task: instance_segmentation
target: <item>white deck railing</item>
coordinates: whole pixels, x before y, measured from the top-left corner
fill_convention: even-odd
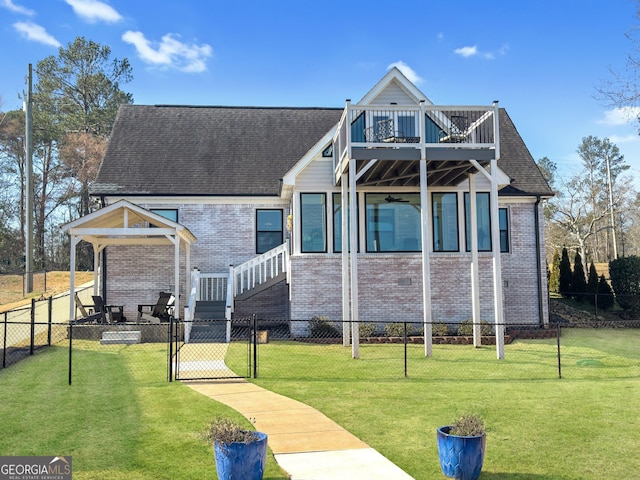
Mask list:
[[[423,148],[495,148],[498,117],[498,106],[497,102],[490,106],[438,106],[425,104],[404,106],[400,105],[383,106],[379,105],[360,105],[347,103],[333,140],[334,162],[335,169],[344,159],[352,157],[352,148]]]
[[[233,291],[235,296],[239,295],[283,273],[287,274],[287,283],[289,280],[289,264],[288,243],[285,243],[262,254],[240,265],[231,267],[230,270],[230,275],[233,280]]]
[[[192,273],[192,295],[189,299],[188,309],[191,313],[195,307],[195,301],[226,301],[226,318],[230,320],[233,309],[233,298],[284,273],[287,275],[286,279],[289,283],[289,252],[288,242],[253,258],[239,266],[231,266],[228,273],[202,273],[195,269]],[[191,303],[193,295],[193,307]]]

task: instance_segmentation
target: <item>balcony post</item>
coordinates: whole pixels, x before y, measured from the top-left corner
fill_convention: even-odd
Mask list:
[[[496,100],[493,105],[494,107],[494,128],[495,156],[490,162],[491,185],[490,194],[490,198],[491,218],[496,220],[491,223],[491,231],[493,266],[494,298],[496,349],[496,354],[498,359],[504,359],[504,322],[503,293],[499,228],[498,221],[499,215],[498,200],[498,168],[497,164],[500,157],[499,124],[499,112],[498,103]]]
[[[351,130],[350,126],[351,118],[351,100],[346,98],[346,104],[345,108],[346,112],[345,119],[345,141],[348,148],[347,153],[348,159],[353,158],[352,151]],[[341,148],[342,151],[342,145]]]
[[[342,267],[342,301],[343,323],[343,346],[347,348],[350,344],[350,336],[351,324],[349,290],[349,238],[348,234],[349,230],[349,205],[348,200],[349,196],[348,181],[348,174],[342,172],[341,179],[341,205],[342,217],[341,222],[342,234],[341,245],[342,251],[341,255]]]
[[[350,245],[351,287],[351,310],[352,332],[352,358],[359,359],[359,322],[358,275],[358,250],[357,246],[358,238],[358,217],[357,213],[356,163],[355,159],[349,158],[349,201],[351,214],[350,217]]]

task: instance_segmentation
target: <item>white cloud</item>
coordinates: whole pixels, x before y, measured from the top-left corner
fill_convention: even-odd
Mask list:
[[[403,61],[399,61],[391,64],[387,67],[387,71],[395,67],[399,69],[412,83],[417,84],[423,80],[418,76],[416,72]]]
[[[640,136],[637,134],[619,135],[615,134],[608,137],[611,142],[615,144],[626,143],[636,143],[640,141]]]
[[[14,4],[12,0],[3,0],[0,2],[0,6],[4,7],[11,11],[15,13],[31,16],[35,15],[35,11],[19,5]]]
[[[637,120],[640,116],[640,107],[621,107],[620,108],[616,108],[604,112],[604,118],[596,123],[607,125],[618,126],[627,124]]]
[[[212,55],[212,49],[208,44],[198,45],[194,44],[190,45],[184,43],[178,40],[179,36],[171,33],[164,35],[159,43],[147,40],[142,32],[136,31],[128,31],[123,34],[122,39],[125,42],[134,45],[140,58],[147,63],[163,67],[176,69],[187,72],[201,72],[206,70],[206,59]]]
[[[507,44],[505,44],[496,51],[489,51],[485,52],[478,49],[477,45],[469,46],[462,47],[454,50],[454,53],[461,56],[466,58],[475,56],[479,56],[487,59],[492,60],[496,58],[496,56],[501,56],[506,54],[509,48]]]
[[[23,36],[29,40],[60,48],[61,43],[51,35],[41,26],[32,22],[18,22],[13,24],[13,27]]]
[[[454,50],[454,53],[466,58],[467,57],[475,56],[478,53],[477,46],[473,45],[475,46],[467,46],[460,48]]]
[[[113,8],[109,5],[103,2],[96,0],[65,0],[67,4],[73,8],[75,14],[90,23],[95,23],[101,21],[108,23],[115,23],[121,20],[122,16]]]

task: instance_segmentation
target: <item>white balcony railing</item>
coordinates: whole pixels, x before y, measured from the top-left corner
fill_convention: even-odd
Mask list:
[[[348,101],[333,139],[334,165],[336,169],[343,160],[352,157],[352,148],[409,148],[413,149],[428,148],[479,148],[490,149],[496,147],[498,110],[497,102],[490,106],[437,106],[424,104],[408,106],[392,105],[387,106],[373,105],[352,105]]]

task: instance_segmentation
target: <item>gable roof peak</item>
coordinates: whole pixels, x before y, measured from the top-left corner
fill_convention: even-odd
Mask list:
[[[433,102],[422,92],[395,66],[394,66],[373,86],[362,98],[358,103],[361,104],[371,104],[375,101],[379,94],[392,84],[399,86],[403,91],[417,103],[423,100],[426,104],[433,105]]]

